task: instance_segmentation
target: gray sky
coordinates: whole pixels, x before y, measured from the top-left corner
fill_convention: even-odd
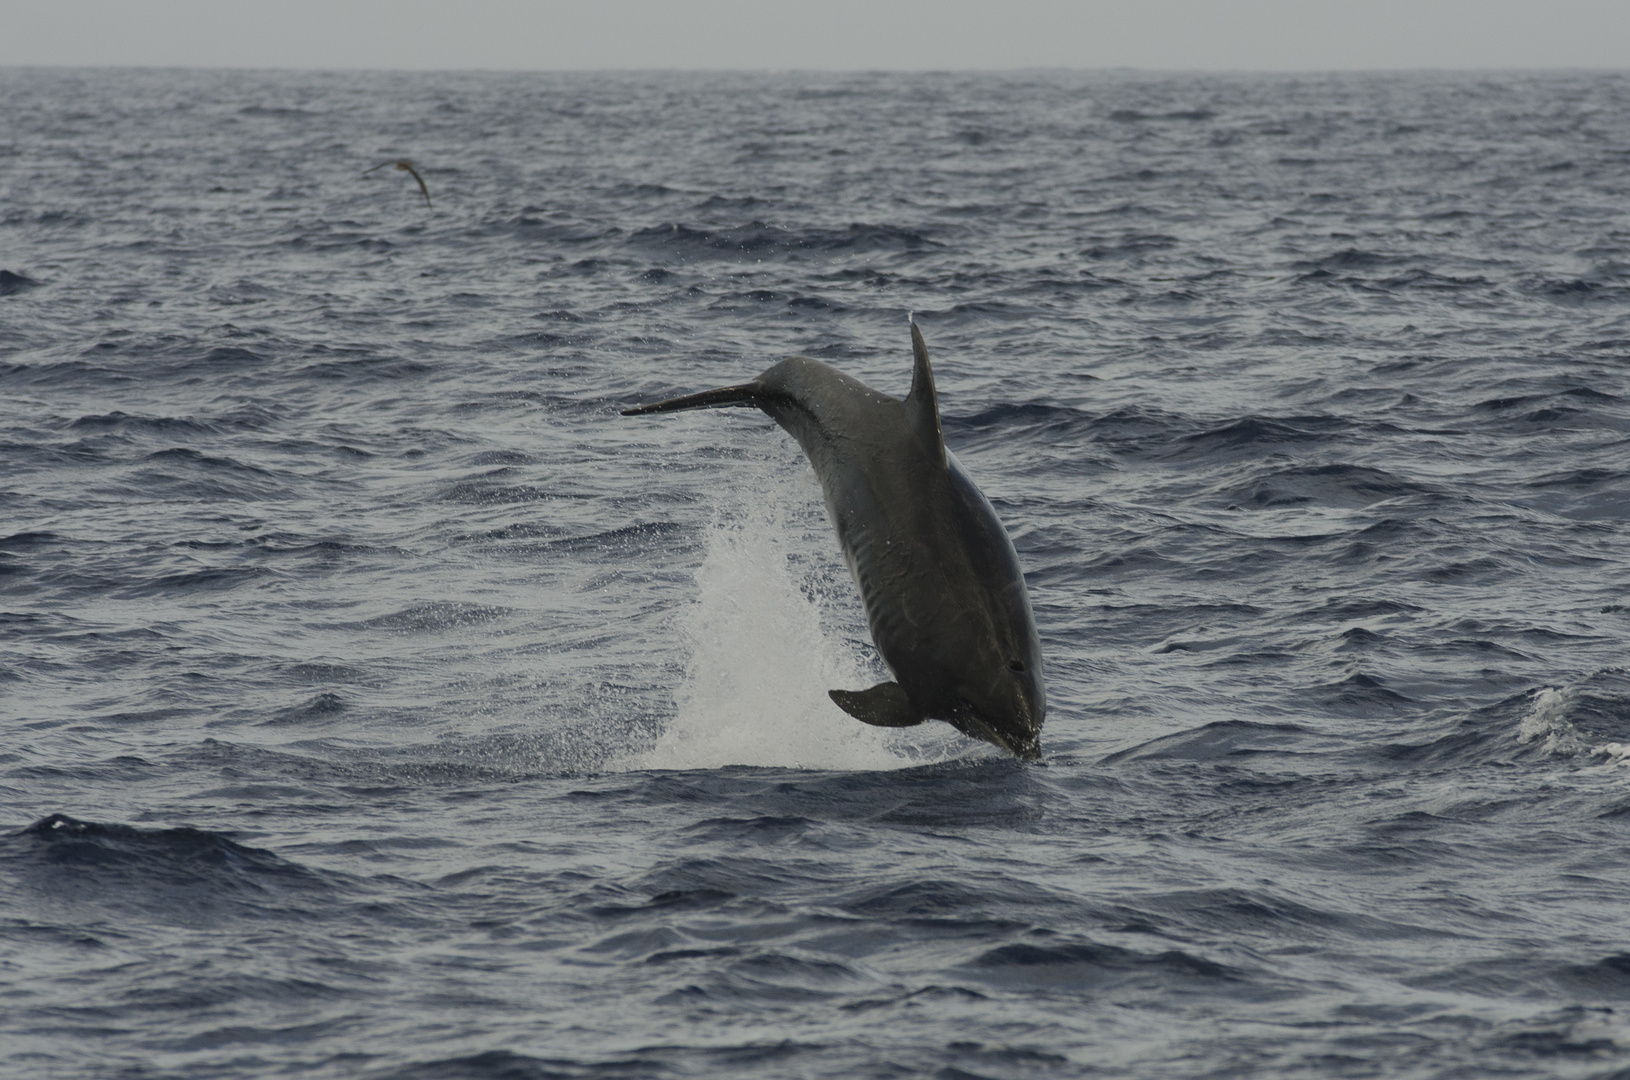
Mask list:
[[[958,69],[1031,67],[1280,70],[1435,68],[1630,68],[1630,0],[938,0],[583,0],[460,0],[0,0],[0,65],[96,65],[448,69]]]

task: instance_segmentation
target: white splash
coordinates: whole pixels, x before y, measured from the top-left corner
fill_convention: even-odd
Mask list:
[[[1601,745],[1595,749],[1595,753],[1605,758],[1604,765],[1608,767],[1630,767],[1630,744],[1614,742]]]
[[[841,711],[826,694],[829,688],[864,688],[879,680],[855,649],[822,625],[822,573],[831,576],[831,560],[816,559],[817,572],[805,573],[812,541],[833,542],[830,536],[795,520],[798,507],[809,504],[809,485],[783,464],[751,479],[751,494],[713,524],[704,565],[697,573],[698,599],[686,622],[693,651],[682,686],[676,691],[677,710],[652,749],[628,764],[632,768],[697,769],[736,765],[857,770],[895,769],[959,755],[968,746],[944,724],[892,731],[865,726]]]
[[[1545,688],[1536,693],[1528,713],[1521,720],[1518,732],[1518,741],[1525,744],[1543,740],[1539,747],[1546,753],[1558,756],[1577,756],[1582,754],[1605,759],[1600,768],[1630,767],[1630,744],[1611,742],[1595,745],[1567,716],[1576,702],[1577,691],[1572,688]]]
[[[1543,739],[1540,749],[1547,753],[1557,755],[1575,755],[1587,748],[1579,731],[1568,718],[1567,714],[1574,695],[1570,690],[1547,687],[1536,692],[1529,710],[1521,719],[1517,736],[1520,743],[1527,744]]]

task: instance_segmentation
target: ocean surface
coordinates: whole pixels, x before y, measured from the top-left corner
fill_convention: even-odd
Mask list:
[[[1585,73],[1239,77],[1122,74],[382,74],[6,69],[0,73],[0,1064],[4,1077],[843,1078],[1630,1076],[1630,140],[1630,75]],[[910,383],[909,311],[934,353],[946,440],[992,500],[1019,549],[1043,642],[1049,700],[1041,763],[1026,766],[945,726],[867,729],[825,696],[883,676],[808,466],[784,432],[744,410],[624,419],[626,406],[749,378],[787,354],[809,354],[900,396]]]

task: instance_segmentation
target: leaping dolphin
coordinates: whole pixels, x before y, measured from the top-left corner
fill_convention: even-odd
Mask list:
[[[915,363],[911,391],[903,401],[879,392],[821,362],[797,356],[783,360],[752,381],[628,409],[623,416],[731,406],[760,408],[796,439],[815,470],[845,558],[860,591],[874,642],[896,679],[862,691],[830,690],[832,701],[863,723],[901,728],[937,718],[1026,760],[1038,759],[1045,696],[1039,638],[1016,552],[994,509],[943,442],[932,370],[924,339],[913,320],[911,332]]]

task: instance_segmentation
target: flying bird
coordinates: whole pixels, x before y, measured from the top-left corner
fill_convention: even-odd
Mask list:
[[[409,172],[417,182],[426,201],[427,208],[431,207],[431,201],[426,184],[411,161],[406,158],[394,161],[388,161],[365,171],[361,176],[366,176],[379,169],[394,166],[396,170]]]

